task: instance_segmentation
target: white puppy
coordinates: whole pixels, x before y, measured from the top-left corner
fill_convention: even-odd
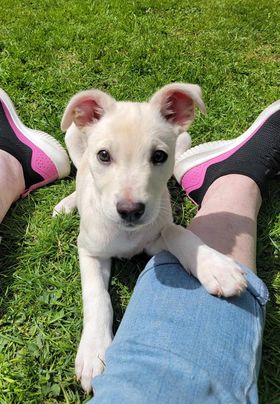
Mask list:
[[[234,261],[210,248],[191,232],[173,223],[167,183],[173,172],[175,157],[176,138],[193,122],[195,105],[204,113],[205,108],[198,85],[175,83],[166,86],[156,92],[147,103],[117,102],[106,93],[96,90],[84,91],[75,95],[70,101],[65,111],[62,121],[62,129],[67,130],[66,141],[71,158],[78,169],[76,191],[56,206],[55,212],[70,211],[77,205],[80,216],[80,230],[78,242],[83,297],[84,323],[82,335],[76,359],[76,374],[86,392],[91,390],[91,379],[102,372],[104,366],[105,352],[112,339],[112,323],[113,315],[110,297],[108,293],[108,284],[110,276],[111,257],[130,257],[143,251],[153,254],[165,249],[173,253],[187,270],[197,277],[208,291],[219,296],[231,296],[239,293],[247,286],[244,277],[239,267]],[[185,139],[189,140],[186,133]]]

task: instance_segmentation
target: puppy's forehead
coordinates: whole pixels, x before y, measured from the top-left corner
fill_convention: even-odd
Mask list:
[[[106,130],[108,136],[116,136],[121,139],[122,138],[126,141],[135,141],[139,138],[148,140],[157,139],[163,139],[168,135],[169,129],[161,117],[159,111],[148,103],[122,102],[115,103],[115,108],[110,111],[104,118],[103,123],[103,130]]]

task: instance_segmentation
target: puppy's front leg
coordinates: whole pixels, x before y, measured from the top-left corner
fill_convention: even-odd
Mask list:
[[[83,331],[76,358],[75,367],[77,379],[81,379],[82,386],[86,392],[90,392],[92,378],[96,376],[102,372],[104,367],[105,352],[112,340],[112,323],[113,315],[110,297],[107,289],[110,275],[110,270],[111,266],[110,259],[102,260],[90,256],[84,248],[79,248],[79,253],[83,302]]]
[[[185,269],[189,271],[198,279],[208,292],[215,295],[228,297],[240,294],[246,288],[247,284],[240,266],[232,259],[207,246],[202,240],[189,230],[174,224],[166,226],[162,232],[163,238],[170,252],[175,255]]]
[[[168,249],[164,240],[161,234],[160,234],[158,238],[147,244],[144,251],[149,255],[151,256],[155,255],[164,250],[168,250]]]

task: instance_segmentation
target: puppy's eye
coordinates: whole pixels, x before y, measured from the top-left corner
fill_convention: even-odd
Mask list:
[[[152,153],[151,160],[152,164],[157,165],[163,164],[167,159],[168,158],[168,154],[162,150],[156,150]]]
[[[101,150],[97,153],[97,157],[100,162],[105,163],[109,163],[111,162],[111,158],[110,153],[106,150]]]

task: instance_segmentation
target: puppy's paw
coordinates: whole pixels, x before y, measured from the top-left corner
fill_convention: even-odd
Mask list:
[[[231,296],[238,295],[246,288],[247,284],[242,270],[238,264],[232,259],[207,246],[192,232],[177,225],[173,224],[164,227],[161,233],[164,240],[169,251],[176,256],[184,268],[189,271],[197,278],[210,294],[227,297]]]
[[[104,369],[105,363],[105,352],[108,347],[111,343],[112,339],[110,335],[106,336],[108,338],[98,339],[98,336],[93,333],[83,333],[79,346],[78,351],[75,362],[75,371],[77,379],[81,381],[81,384],[85,392],[89,393],[92,389],[92,379],[102,373]]]
[[[69,214],[73,212],[76,207],[76,193],[74,192],[59,202],[55,207],[53,211],[52,216],[54,217],[60,214]]]
[[[196,276],[209,293],[214,295],[228,297],[241,294],[247,286],[247,284],[244,273],[238,264],[232,259],[222,254],[211,248],[204,246],[207,250],[202,254],[203,256],[198,259],[196,271]]]

